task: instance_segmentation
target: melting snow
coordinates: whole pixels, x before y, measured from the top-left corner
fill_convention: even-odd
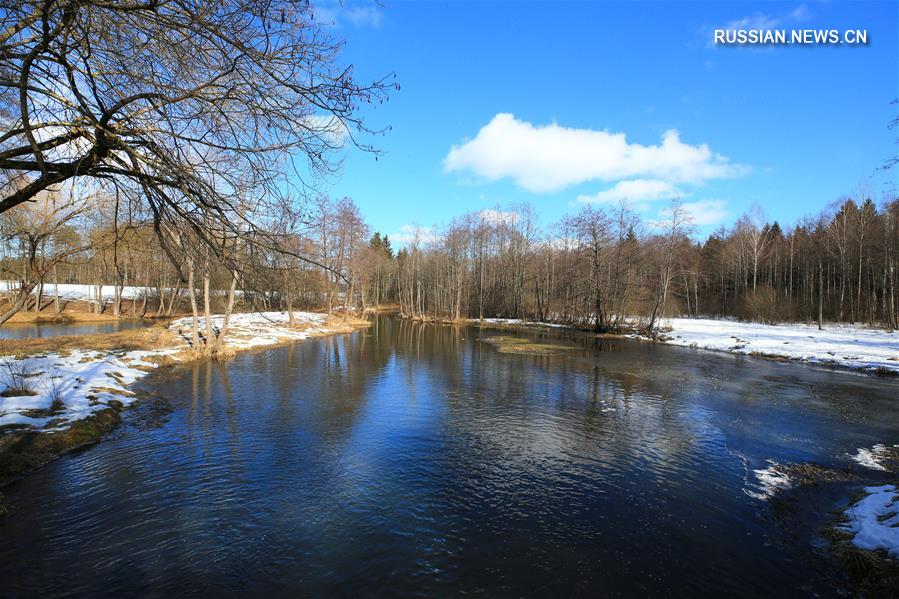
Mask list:
[[[845,525],[841,525],[840,528],[854,534],[852,543],[864,550],[884,550],[894,558],[899,558],[899,492],[895,486],[889,484],[881,486],[866,487],[867,496],[846,510],[845,514],[849,520]]]
[[[233,314],[229,321],[229,328],[226,340],[228,345],[240,349],[244,349],[289,341],[306,339],[316,333],[328,333],[331,329],[324,325],[328,316],[322,313],[302,312],[293,312],[296,326],[302,326],[302,329],[291,328],[288,314],[280,312],[262,312]],[[186,341],[190,340],[192,316],[173,321],[169,328],[177,333]],[[223,324],[223,315],[212,316],[212,326],[219,331]],[[203,335],[205,328],[205,321],[200,318],[200,331]]]
[[[882,444],[877,444],[870,448],[859,448],[856,454],[849,457],[854,461],[861,465],[874,470],[887,471],[888,469],[883,465],[882,461],[887,455],[890,448]],[[892,447],[899,448],[899,444]]]
[[[702,319],[677,318],[664,321],[672,329],[665,342],[677,345],[744,354],[756,353],[810,362],[833,364],[867,370],[882,369],[899,372],[899,333],[846,325],[827,325],[822,332],[815,326],[799,324],[768,325],[721,319]]]
[[[788,474],[783,471],[778,463],[772,460],[768,460],[769,466],[763,469],[757,469],[753,471],[756,476],[758,482],[752,490],[748,489],[744,490],[746,494],[757,499],[767,500],[780,490],[787,489],[792,486],[792,482]]]
[[[534,326],[556,328],[570,328],[568,325],[546,322],[527,321],[520,319],[490,318],[485,318],[483,319],[470,319],[471,322],[475,324],[479,323],[490,324],[513,325]]]

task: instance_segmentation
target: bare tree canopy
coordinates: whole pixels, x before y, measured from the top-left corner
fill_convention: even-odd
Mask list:
[[[357,131],[368,131],[358,115],[360,104],[383,101],[392,84],[383,79],[361,85],[354,80],[351,68],[340,63],[338,51],[341,44],[316,23],[308,1],[279,0],[0,0],[0,213],[8,211],[69,180],[86,178],[128,200],[132,211],[164,228],[192,229],[200,240],[214,247],[235,236],[270,248],[278,244],[271,225],[298,208],[298,201],[317,177],[336,167],[332,153]]]

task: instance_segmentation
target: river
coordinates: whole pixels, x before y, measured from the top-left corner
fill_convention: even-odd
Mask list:
[[[808,366],[623,340],[610,343],[574,332],[518,333],[417,324],[382,316],[366,331],[238,355],[234,360],[163,369],[145,378],[140,387],[162,399],[143,401],[108,440],[60,459],[3,490],[11,509],[0,521],[0,595],[412,595],[543,596],[831,594],[840,573],[825,556],[814,524],[778,515],[753,472],[772,461],[847,466],[847,455],[876,443],[899,442],[899,381]],[[578,348],[550,356],[506,355],[482,339],[497,334],[544,338]],[[850,490],[838,489],[821,504],[827,509],[844,501]]]
[[[152,320],[134,320],[89,321],[68,323],[5,323],[0,329],[0,340],[9,339],[46,338],[67,335],[79,335],[118,332],[124,330],[148,327],[156,323]]]

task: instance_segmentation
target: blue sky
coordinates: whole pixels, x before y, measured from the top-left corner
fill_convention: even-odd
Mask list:
[[[646,220],[654,219],[674,192],[693,208],[700,234],[731,223],[755,202],[771,218],[790,224],[838,199],[864,191],[878,199],[897,188],[897,173],[875,174],[875,170],[895,149],[895,137],[886,127],[897,111],[889,102],[899,95],[899,2],[762,2],[578,3],[543,2],[348,2],[318,6],[320,14],[346,42],[343,60],[354,63],[359,80],[395,72],[401,87],[386,104],[364,110],[370,127],[392,127],[387,135],[366,139],[384,152],[379,158],[348,148],[341,171],[324,189],[333,196],[352,196],[373,228],[400,240],[410,225],[437,226],[464,212],[530,203],[543,223],[551,223],[589,201],[613,205],[618,197],[628,197]],[[715,47],[711,44],[714,27],[868,29],[868,46]]]

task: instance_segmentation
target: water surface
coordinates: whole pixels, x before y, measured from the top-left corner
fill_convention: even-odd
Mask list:
[[[131,319],[127,320],[94,321],[68,323],[6,323],[0,326],[0,339],[12,339],[43,338],[67,335],[80,335],[102,333],[109,333],[151,326],[155,321]]]
[[[545,338],[580,348],[554,356],[508,355],[480,340],[497,332],[414,324],[382,317],[366,332],[243,354],[226,363],[202,363],[152,374],[143,386],[168,402],[145,401],[111,439],[60,460],[4,490],[12,509],[0,522],[0,595],[321,595],[542,596],[789,595],[831,594],[841,575],[815,545],[815,531],[791,529],[762,498],[754,471],[770,459],[846,466],[846,454],[882,442],[899,442],[899,385],[897,381],[806,366],[626,341],[609,345],[582,334],[551,332]]]

